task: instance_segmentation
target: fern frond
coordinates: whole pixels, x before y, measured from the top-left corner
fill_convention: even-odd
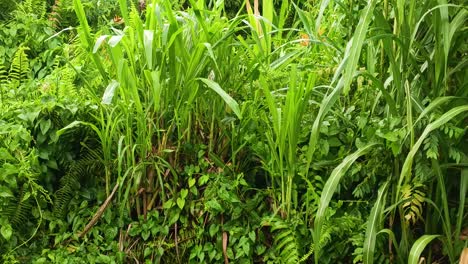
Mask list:
[[[73,173],[68,173],[60,179],[61,188],[55,193],[54,205],[53,212],[54,215],[59,218],[63,218],[67,212],[68,204],[71,200],[76,190],[79,190],[80,185],[79,182],[79,178],[77,174]]]
[[[137,28],[139,24],[141,24],[142,23],[139,12],[134,3],[132,1],[129,16],[130,21],[129,22],[129,26],[133,28]]]
[[[22,2],[20,7],[18,8],[23,12],[27,14],[32,14],[36,15],[38,19],[42,19],[45,16],[47,8],[47,1],[41,0],[24,0],[26,1]]]
[[[417,220],[422,219],[423,209],[424,200],[426,195],[423,190],[425,186],[419,183],[416,183],[411,185],[409,184],[404,185],[402,188],[403,199],[407,201],[403,205],[404,217],[408,223],[415,224]]]
[[[457,164],[460,163],[460,162],[464,156],[465,155],[464,152],[454,147],[450,147],[449,150],[449,157],[457,163]]]
[[[429,158],[438,159],[439,153],[439,140],[436,134],[430,134],[424,141],[424,150],[426,150],[426,154],[427,158]]]
[[[277,254],[278,252],[281,259],[281,263],[299,263],[299,245],[297,240],[295,228],[293,228],[291,223],[279,218],[275,218],[269,223],[271,226],[271,231],[274,232],[274,249]]]
[[[11,81],[15,81],[19,83],[22,83],[26,78],[27,80],[27,75],[29,72],[29,61],[27,57],[26,50],[30,49],[26,47],[19,47],[14,56],[11,64],[8,79]]]
[[[101,151],[97,149],[92,151],[82,147],[81,154],[78,160],[72,161],[68,166],[68,173],[60,179],[60,183],[61,187],[56,192],[54,196],[54,205],[53,212],[55,216],[62,218],[66,215],[69,203],[77,192],[79,191],[81,186],[80,182],[85,181],[87,175],[96,175],[96,171],[102,170],[102,164],[99,158]]]
[[[423,156],[423,154],[418,154],[417,156],[416,154],[415,170],[414,168],[415,175],[415,179],[419,182],[426,182],[431,179],[434,175],[433,171],[429,165],[428,159]]]
[[[69,65],[62,65],[60,59],[56,58],[54,62],[54,70],[47,76],[44,79],[41,86],[41,91],[45,93],[51,93],[62,99],[73,99],[78,98],[78,93],[75,85],[76,73]]]
[[[0,65],[0,85],[5,84],[8,78],[8,74],[4,66],[2,65]]]
[[[8,81],[8,75],[6,70],[4,66],[2,65],[0,65],[0,102],[4,101],[3,94]]]
[[[314,252],[314,248],[315,244],[313,243],[311,243],[309,250],[298,262],[301,263],[306,261]]]
[[[31,211],[33,206],[32,200],[25,197],[26,191],[22,188],[17,197],[12,197],[8,199],[6,205],[2,211],[2,214],[7,217],[14,228],[16,229],[26,224],[29,220],[31,215]]]

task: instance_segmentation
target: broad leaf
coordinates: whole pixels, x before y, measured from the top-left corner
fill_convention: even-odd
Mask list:
[[[5,225],[4,225],[0,228],[0,232],[3,237],[7,240],[9,240],[10,239],[13,232],[13,230],[11,226],[12,225],[7,224]]]

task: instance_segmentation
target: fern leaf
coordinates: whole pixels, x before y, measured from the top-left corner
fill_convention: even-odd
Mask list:
[[[86,148],[82,148],[79,159],[71,162],[68,166],[68,173],[60,179],[61,188],[55,192],[54,199],[54,206],[53,211],[54,215],[60,218],[64,217],[68,211],[68,206],[73,197],[81,187],[80,182],[84,181],[87,175],[95,175],[102,171],[102,164],[98,156],[102,153],[98,150],[90,150]]]
[[[276,218],[272,223],[272,231],[275,231],[274,246],[275,252],[279,252],[281,259],[281,263],[299,263],[299,258],[298,249],[299,247],[295,233],[295,231],[291,224],[284,221],[284,220]]]
[[[29,61],[27,57],[26,50],[29,50],[29,48],[23,47],[19,47],[14,56],[10,67],[9,76],[9,80],[11,81],[15,81],[19,83],[22,83],[26,78],[27,80],[27,75],[29,72]]]

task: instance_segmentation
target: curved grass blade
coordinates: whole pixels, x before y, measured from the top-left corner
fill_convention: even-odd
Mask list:
[[[397,188],[398,189],[397,193],[400,193],[400,189],[402,185],[404,180],[409,181],[410,179],[413,160],[422,143],[429,134],[429,133],[443,125],[449,121],[456,116],[468,110],[468,105],[463,105],[465,106],[461,106],[453,108],[449,111],[444,114],[436,120],[428,125],[427,125],[425,129],[421,135],[408,154],[403,165],[400,176]]]
[[[380,189],[378,193],[378,197],[371,211],[367,226],[364,244],[363,249],[363,264],[372,264],[374,259],[374,254],[376,239],[378,228],[381,224],[383,212],[383,209],[385,205],[385,200],[387,189],[389,184],[387,181]]]
[[[444,220],[442,225],[447,239],[445,246],[451,263],[455,262],[455,256],[453,246],[451,225],[450,224],[450,216],[448,202],[449,198],[445,186],[444,176],[440,167],[439,160],[431,159],[432,166],[435,173],[437,177],[437,188],[439,189],[441,198],[443,212],[442,219]]]
[[[410,251],[408,262],[408,264],[418,264],[420,259],[420,256],[422,252],[429,243],[434,239],[439,237],[439,235],[424,235],[418,239],[413,245]]]
[[[73,121],[73,122],[64,127],[56,132],[57,137],[59,137],[63,134],[68,130],[81,125],[88,126],[97,133],[100,138],[101,136],[101,130],[95,125],[89,122],[79,121]]]
[[[376,234],[378,235],[384,233],[388,235],[393,245],[396,252],[396,254],[400,262],[398,263],[404,263],[402,255],[400,251],[400,248],[395,236],[394,232],[391,230],[387,228],[385,229],[383,229]]]
[[[451,100],[457,98],[454,96],[446,96],[442,97],[439,97],[432,101],[421,113],[418,118],[414,123],[413,125],[415,126],[422,118],[428,114],[434,109],[441,105],[442,105]]]
[[[360,156],[364,155],[370,151],[377,143],[371,143],[349,155],[343,160],[341,164],[336,167],[332,172],[324,187],[320,198],[320,202],[316,217],[314,224],[315,224],[313,237],[316,248],[315,253],[315,263],[318,263],[318,260],[320,252],[320,247],[319,243],[321,234],[321,228],[325,219],[325,214],[326,210],[337,187],[342,177],[351,166]]]
[[[363,11],[358,25],[351,41],[350,40],[351,46],[349,53],[344,57],[348,59],[344,73],[342,77],[344,80],[344,92],[346,95],[349,91],[350,85],[354,76],[355,68],[358,63],[369,24],[373,15],[373,11],[376,5],[377,1],[375,0],[371,0]]]
[[[239,119],[242,119],[241,112],[238,103],[228,94],[219,86],[219,84],[211,80],[203,78],[197,78],[200,80],[205,83],[205,84],[219,95],[221,96],[221,97],[235,114],[236,114]]]
[[[118,0],[120,9],[121,12],[125,22],[130,22],[129,14],[128,10],[127,1],[123,0]]]
[[[322,0],[321,2],[318,16],[316,20],[315,31],[317,33],[319,32],[321,24],[321,21],[323,17],[324,12],[330,1],[331,0]]]
[[[102,98],[102,99],[101,103],[104,104],[108,105],[112,103],[112,100],[114,96],[116,89],[119,85],[119,82],[115,81],[117,80],[112,80],[110,84],[107,87]]]
[[[424,20],[426,16],[433,12],[435,10],[440,8],[453,7],[459,8],[461,6],[453,4],[441,4],[443,5],[438,5],[426,11],[421,17],[414,28],[412,32],[413,32],[410,38],[409,47],[408,47],[411,51],[412,47],[412,46],[415,41],[420,26]]]

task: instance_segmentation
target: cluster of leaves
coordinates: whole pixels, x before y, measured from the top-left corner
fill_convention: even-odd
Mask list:
[[[0,169],[1,173],[0,184],[0,231],[0,249],[3,263],[23,263],[30,260],[33,252],[39,253],[49,243],[48,236],[44,236],[44,230],[50,221],[57,223],[57,219],[61,219],[62,211],[68,211],[69,196],[82,188],[79,181],[94,182],[86,172],[78,169],[84,167],[75,165],[83,159],[86,151],[85,144],[93,147],[94,136],[89,137],[89,131],[81,130],[59,139],[56,132],[63,127],[80,116],[90,115],[94,106],[90,102],[90,93],[76,86],[83,86],[82,77],[88,74],[79,68],[86,65],[82,53],[76,45],[64,43],[64,39],[58,37],[50,38],[54,33],[53,28],[46,15],[47,6],[45,1],[21,1],[1,25],[2,35],[0,75]],[[77,181],[70,181],[70,175],[74,175]],[[66,62],[74,62],[74,68]],[[64,191],[73,188],[68,192]]]

